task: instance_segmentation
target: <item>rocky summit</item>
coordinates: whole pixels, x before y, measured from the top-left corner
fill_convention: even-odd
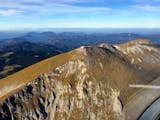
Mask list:
[[[0,120],[132,120],[136,120],[142,112],[147,106],[140,105],[146,102],[142,100],[136,103],[137,95],[141,91],[145,91],[144,89],[128,87],[132,84],[151,84],[160,77],[160,46],[152,43],[148,40],[136,40],[124,44],[110,45],[105,43],[95,46],[83,46],[70,52],[53,57],[33,65],[6,78],[0,80]],[[160,95],[159,90],[154,93]],[[157,100],[157,97],[153,98]]]

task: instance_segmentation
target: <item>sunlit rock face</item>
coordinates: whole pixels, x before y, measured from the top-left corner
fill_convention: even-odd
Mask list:
[[[33,82],[28,84],[23,90],[12,96],[5,101],[1,106],[1,119],[18,119],[16,118],[23,119],[48,119],[55,120],[59,119],[60,120],[65,119],[63,120],[71,119],[75,120],[80,119],[88,119],[95,120],[100,119],[98,120],[105,119],[114,119],[122,117],[123,113],[122,112],[122,106],[120,101],[118,97],[119,97],[120,91],[112,86],[106,81],[105,84],[103,82],[106,80],[98,80],[93,76],[89,72],[87,67],[83,61],[76,60],[78,61],[72,61],[65,64],[61,66],[56,68],[54,72],[51,72],[47,74],[43,74]]]
[[[70,120],[126,120],[125,105],[130,102],[128,101],[136,91],[127,87],[131,83],[147,83],[151,81],[160,75],[159,70],[156,65],[152,65],[152,70],[156,71],[149,73],[151,74],[148,78],[144,80],[148,73],[149,69],[147,69],[144,62],[148,63],[142,58],[137,58],[135,50],[137,46],[138,48],[139,54],[148,54],[147,50],[152,52],[155,58],[155,62],[159,63],[159,56],[155,56],[158,52],[158,48],[153,48],[152,46],[137,43],[130,46],[126,45],[111,45],[103,44],[98,46],[92,47],[82,47],[75,50],[71,58],[63,64],[56,64],[57,67],[50,71],[43,74],[38,77],[34,81],[30,82],[23,88],[0,103],[0,120],[6,119],[8,120],[12,119],[27,120]],[[131,47],[129,50],[124,47]],[[149,63],[148,66],[150,66],[154,63]],[[135,61],[131,60],[135,58]]]

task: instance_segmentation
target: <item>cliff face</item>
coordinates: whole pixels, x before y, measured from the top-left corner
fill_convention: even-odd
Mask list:
[[[41,119],[58,120],[75,120],[79,119],[90,120],[122,120],[126,119],[126,114],[125,110],[126,105],[129,101],[133,94],[137,91],[128,87],[130,83],[142,83],[147,84],[153,80],[160,75],[158,66],[150,63],[154,72],[150,72],[147,79],[143,80],[147,75],[150,69],[146,69],[145,61],[141,57],[142,64],[135,55],[129,54],[130,56],[126,55],[126,50],[124,46],[118,45],[111,45],[103,44],[96,47],[82,47],[74,51],[69,58],[70,59],[66,58],[66,61],[62,64],[58,64],[58,61],[54,61],[56,65],[52,70],[47,71],[39,76],[34,80],[29,82],[25,85],[17,90],[8,90],[7,92],[3,89],[4,92],[8,93],[12,93],[10,97],[6,97],[0,104],[0,119],[21,119],[27,120],[30,119],[36,119],[43,120]],[[145,47],[149,47],[152,52],[152,56],[156,55],[155,63],[160,63],[158,48],[151,46],[137,43],[131,46],[141,46],[137,47],[143,51],[143,54],[149,55]],[[133,56],[136,61],[133,61]]]

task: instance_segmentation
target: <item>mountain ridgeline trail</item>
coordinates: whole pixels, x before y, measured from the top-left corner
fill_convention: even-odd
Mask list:
[[[29,67],[6,78],[0,80],[0,120],[78,120],[137,120],[136,116],[132,116],[137,110],[129,106],[134,105],[132,101],[135,97],[136,93],[144,90],[139,88],[130,88],[129,84],[150,84],[160,76],[160,49],[158,45],[154,45],[148,40],[143,40],[141,39],[122,44],[112,45],[104,43],[96,46],[83,46],[70,52],[53,57],[40,62]],[[156,94],[160,94],[157,90]],[[131,110],[132,114],[129,114]]]

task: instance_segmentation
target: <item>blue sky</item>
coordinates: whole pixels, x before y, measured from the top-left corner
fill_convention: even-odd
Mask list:
[[[0,29],[11,29],[32,28],[160,28],[160,0],[0,0]]]

